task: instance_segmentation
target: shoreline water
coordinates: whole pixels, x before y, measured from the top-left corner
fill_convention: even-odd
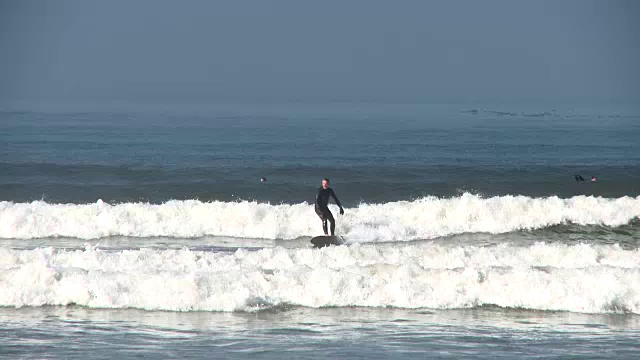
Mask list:
[[[593,315],[559,312],[546,312],[485,308],[469,310],[410,310],[375,308],[328,308],[320,309],[290,308],[279,311],[264,311],[256,313],[166,312],[131,310],[98,310],[72,306],[16,309],[0,308],[0,346],[3,350],[0,357],[17,358],[26,356],[37,357],[85,358],[88,352],[95,359],[140,356],[153,359],[179,356],[194,357],[211,356],[230,359],[251,357],[264,359],[303,358],[315,359],[352,357],[377,359],[402,357],[407,359],[469,357],[490,359],[516,356],[520,358],[556,358],[579,355],[584,358],[613,357],[619,359],[633,359],[640,347],[637,343],[640,329],[640,315]],[[82,341],[78,341],[78,334],[82,334]]]

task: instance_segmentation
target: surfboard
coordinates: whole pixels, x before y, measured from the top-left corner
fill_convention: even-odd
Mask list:
[[[344,240],[341,237],[337,236],[315,236],[317,237],[313,237],[310,241],[314,246],[315,248],[319,248],[326,247],[332,245],[340,245],[344,244]]]

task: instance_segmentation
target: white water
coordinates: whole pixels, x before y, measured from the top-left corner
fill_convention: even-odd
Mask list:
[[[76,304],[94,308],[132,308],[181,311],[247,311],[284,304],[312,307],[354,306],[451,309],[491,305],[518,308],[596,313],[629,312],[640,314],[640,250],[625,250],[617,246],[543,244],[521,247],[505,244],[493,247],[453,247],[425,243],[418,245],[355,245],[318,250],[273,248],[256,251],[239,250],[233,253],[197,252],[186,250],[154,250],[148,249],[110,252],[88,247],[84,250],[69,250],[46,248],[27,250],[0,249],[0,306],[32,306]]]
[[[72,237],[84,239],[96,239],[111,236],[150,237],[156,236],[188,238],[206,236],[220,236],[273,239],[291,239],[303,236],[318,235],[321,231],[319,222],[311,204],[275,205],[252,202],[202,202],[195,200],[184,201],[170,201],[163,204],[129,203],[110,205],[100,201],[87,205],[64,204],[51,204],[41,201],[29,203],[0,202],[0,238],[26,239],[52,237]],[[626,197],[614,199],[586,196],[578,196],[568,199],[554,197],[534,198],[523,196],[507,196],[487,198],[464,193],[461,197],[442,199],[431,197],[410,201],[404,201],[379,204],[362,204],[356,208],[346,209],[345,216],[337,216],[337,231],[351,241],[382,241],[425,239],[468,232],[504,233],[524,229],[534,229],[569,222],[585,225],[593,223],[619,227],[640,215],[640,198]]]

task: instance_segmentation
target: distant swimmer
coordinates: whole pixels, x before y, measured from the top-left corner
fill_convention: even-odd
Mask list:
[[[264,183],[268,181],[267,180],[266,177],[261,177],[260,180],[260,182]]]
[[[595,176],[592,176],[591,178],[591,182],[596,182],[597,180]]]
[[[579,175],[575,175],[575,179],[577,182],[584,181],[586,180],[582,177],[582,176],[578,174]]]
[[[331,212],[328,207],[330,197],[332,197],[337,205],[339,206],[341,215],[345,214],[343,209],[340,202],[334,192],[329,186],[329,179],[325,177],[322,181],[322,186],[318,190],[315,203],[315,211],[322,221],[323,230],[325,235],[328,235],[327,222],[328,220],[330,222],[330,226],[331,236],[335,236],[335,221],[333,216]]]

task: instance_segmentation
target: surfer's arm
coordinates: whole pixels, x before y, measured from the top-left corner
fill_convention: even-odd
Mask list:
[[[343,208],[339,200],[335,194],[335,193],[331,188],[331,196],[340,209],[340,213],[343,214],[344,212]]]
[[[320,201],[321,189],[319,189],[316,196],[315,203],[315,207],[318,208],[320,204]]]

